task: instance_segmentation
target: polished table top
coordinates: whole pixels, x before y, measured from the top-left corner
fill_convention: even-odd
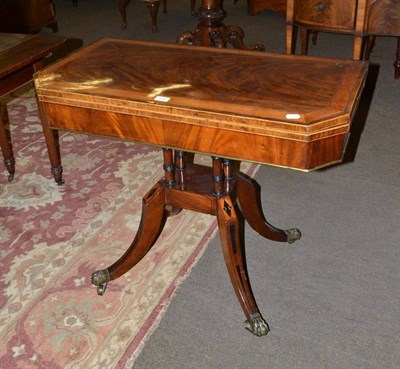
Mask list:
[[[36,74],[35,83],[39,99],[43,104],[50,128],[98,134],[174,148],[306,170],[313,169],[340,161],[344,148],[351,121],[367,70],[367,62],[222,49],[206,48],[125,40],[103,39]]]

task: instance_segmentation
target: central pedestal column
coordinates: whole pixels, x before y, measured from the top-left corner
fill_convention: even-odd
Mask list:
[[[225,48],[229,42],[234,48],[248,50],[254,50],[265,51],[265,46],[258,44],[247,46],[243,44],[244,32],[240,27],[232,25],[228,26],[223,24],[223,19],[225,18],[226,14],[222,7],[222,1],[214,0],[203,0],[201,5],[197,12],[199,23],[193,32],[185,32],[178,36],[177,42],[178,44]]]

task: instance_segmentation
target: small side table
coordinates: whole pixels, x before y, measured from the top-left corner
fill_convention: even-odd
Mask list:
[[[0,33],[0,98],[1,98],[32,80],[33,73],[41,69],[43,65],[43,60],[55,50],[61,47],[66,41],[65,37],[54,35],[42,35],[44,36],[32,35]],[[5,122],[9,120],[6,107],[0,99],[0,144],[4,159],[5,165],[9,173],[8,178],[10,182],[13,179],[15,171],[15,161],[12,148],[10,135],[5,126]]]

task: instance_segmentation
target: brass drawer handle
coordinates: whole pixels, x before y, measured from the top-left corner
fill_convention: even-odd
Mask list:
[[[317,10],[322,11],[325,9],[326,5],[326,4],[322,2],[318,2],[315,7]]]

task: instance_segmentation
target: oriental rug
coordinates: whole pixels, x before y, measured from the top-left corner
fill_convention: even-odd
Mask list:
[[[98,296],[90,281],[92,271],[109,266],[123,254],[133,239],[141,217],[141,198],[163,174],[161,149],[154,147],[90,136],[67,133],[61,133],[60,138],[65,184],[59,187],[52,178],[45,144],[38,115],[34,91],[30,89],[12,98],[8,103],[10,125],[16,162],[15,179],[9,183],[2,164],[0,176],[0,369],[114,369],[130,368],[146,340],[157,325],[180,284],[215,235],[217,226],[214,217],[186,211],[168,219],[164,230],[156,244],[139,264],[120,278],[111,282],[103,296]],[[257,169],[258,165],[242,163],[242,170],[252,176]],[[207,162],[208,158],[196,155],[197,160]]]

